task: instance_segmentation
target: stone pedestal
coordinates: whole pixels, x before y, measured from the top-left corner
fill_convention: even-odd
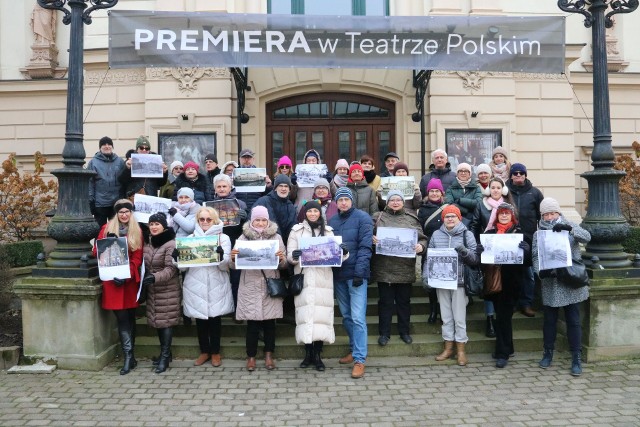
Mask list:
[[[583,338],[584,353],[588,361],[595,361],[611,359],[634,358],[640,357],[640,269],[628,269],[595,270],[590,291],[590,299],[584,303]]]
[[[58,67],[59,64],[57,60],[58,50],[54,44],[40,43],[36,43],[31,46],[32,54],[28,65],[20,70],[26,79],[38,79],[61,78],[66,74],[67,69]]]
[[[115,357],[117,346],[116,328],[114,316],[109,312],[101,308],[101,299],[102,287],[97,278],[87,279],[42,278],[29,277],[21,279],[14,287],[14,291],[22,300],[24,357],[36,359],[55,360],[60,369],[100,370]]]

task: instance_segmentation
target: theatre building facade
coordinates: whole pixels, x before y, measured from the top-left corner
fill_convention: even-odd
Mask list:
[[[509,160],[527,165],[529,179],[547,195],[557,198],[571,216],[583,215],[586,183],[579,175],[589,169],[593,138],[591,32],[584,26],[581,14],[565,15],[554,2],[518,2],[501,0],[255,0],[120,0],[113,11],[227,12],[230,22],[246,14],[279,15],[325,15],[381,17],[524,17],[565,16],[564,72],[475,71],[471,65],[462,70],[426,70],[419,68],[344,67],[340,66],[297,67],[281,62],[278,68],[259,66],[238,67],[235,77],[230,66],[175,64],[168,66],[109,68],[109,19],[105,11],[94,12],[92,25],[85,25],[84,76],[84,144],[88,161],[98,149],[98,139],[108,134],[113,140],[115,151],[122,157],[140,135],[148,135],[153,149],[168,159],[215,152],[220,164],[237,158],[239,146],[256,151],[256,164],[273,173],[278,158],[286,154],[298,164],[307,150],[317,149],[331,170],[340,157],[352,161],[367,153],[376,160],[376,169],[382,170],[384,154],[394,150],[417,178],[422,174],[423,158],[430,164],[430,153],[437,148],[448,150],[452,163],[465,161],[477,164],[489,161],[492,148],[501,144],[509,154]],[[64,144],[69,32],[59,12],[52,17],[37,8],[33,2],[0,2],[0,157],[15,151],[20,166],[27,171],[32,169],[32,153],[40,150],[48,159],[47,171],[61,165],[61,152]],[[615,16],[615,25],[607,31],[613,143],[617,153],[628,152],[640,129],[640,53],[634,41],[640,39],[640,12]],[[238,126],[239,108],[246,116]],[[468,60],[472,65],[477,55],[469,55]]]

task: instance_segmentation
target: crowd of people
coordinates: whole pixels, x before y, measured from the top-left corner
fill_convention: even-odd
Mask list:
[[[99,139],[99,150],[86,167],[94,171],[89,194],[91,210],[101,229],[96,239],[127,236],[130,277],[103,281],[102,307],[115,313],[124,360],[122,376],[135,369],[135,319],[139,286],[147,288],[146,312],[148,324],[157,329],[161,352],[154,360],[155,373],[164,373],[172,360],[171,344],[174,325],[195,319],[200,354],[193,364],[221,366],[222,316],[229,315],[238,323],[246,322],[246,370],[255,371],[259,340],[264,340],[264,368],[275,369],[276,326],[287,310],[295,311],[295,340],[306,348],[301,368],[326,369],[321,357],[323,346],[334,342],[334,298],[338,304],[349,340],[350,351],[338,363],[351,366],[352,378],[364,377],[367,354],[367,288],[375,282],[378,288],[378,345],[385,346],[391,341],[391,320],[395,311],[399,338],[411,346],[411,289],[430,249],[454,249],[457,254],[457,289],[435,288],[426,283],[430,310],[427,322],[442,324],[443,351],[434,358],[440,362],[455,356],[459,366],[467,365],[466,311],[470,300],[465,285],[464,265],[478,266],[484,248],[480,241],[481,234],[521,234],[522,263],[502,265],[500,290],[484,297],[487,337],[495,338],[496,368],[504,368],[514,353],[512,318],[515,311],[532,318],[536,276],[542,285],[544,350],[539,366],[546,369],[552,363],[559,307],[564,307],[572,359],[571,375],[581,375],[579,304],[588,298],[588,288],[571,289],[551,270],[540,270],[536,230],[568,231],[573,259],[580,259],[579,244],[589,242],[590,233],[563,217],[558,201],[543,195],[528,178],[525,164],[508,162],[508,152],[502,147],[495,148],[490,164],[459,163],[453,171],[444,150],[432,151],[429,172],[420,179],[411,198],[393,188],[382,196],[381,177],[409,175],[409,167],[392,151],[384,157],[385,170],[378,176],[373,158],[365,155],[353,162],[340,158],[328,174],[318,177],[312,187],[298,187],[291,157],[280,157],[273,177],[265,176],[264,191],[237,192],[233,180],[234,168],[255,168],[255,153],[246,148],[239,153],[239,163],[230,160],[219,167],[216,154],[206,154],[204,172],[194,161],[163,164],[163,178],[132,178],[130,153],[151,154],[150,140],[141,135],[125,160],[116,155],[110,137]],[[175,237],[218,236],[219,264],[178,269]],[[300,266],[301,238],[340,235],[341,267]],[[237,267],[238,241],[276,240],[278,265],[276,270],[248,270]],[[417,235],[412,257],[398,257],[376,251],[380,227],[408,229]],[[146,223],[138,223],[133,216],[135,193],[173,199],[170,210],[152,214]],[[292,277],[304,273],[302,291],[288,304],[286,298],[269,296],[266,283],[272,279]],[[239,205],[239,224],[225,226],[218,211],[205,203],[234,198]],[[303,155],[302,164],[322,164],[320,155],[315,149]]]

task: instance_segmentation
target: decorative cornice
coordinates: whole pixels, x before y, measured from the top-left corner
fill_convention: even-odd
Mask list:
[[[113,70],[111,69],[106,71],[102,70],[96,70],[86,71],[84,74],[84,87],[109,86],[119,86],[138,85],[143,84],[146,79],[146,75],[144,69],[131,69]]]

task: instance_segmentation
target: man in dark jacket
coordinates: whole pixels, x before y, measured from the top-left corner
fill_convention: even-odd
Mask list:
[[[106,136],[99,140],[99,150],[89,162],[87,166],[87,170],[93,170],[97,174],[90,179],[89,192],[89,198],[91,211],[97,223],[101,226],[105,224],[114,214],[113,206],[115,202],[123,196],[122,191],[122,187],[118,179],[119,175],[125,167],[123,159],[113,152],[113,142],[110,137]]]
[[[159,189],[167,182],[168,176],[168,167],[163,163],[163,178],[135,178],[131,176],[131,158],[128,158],[125,163],[125,167],[122,171],[118,179],[124,189],[125,196],[133,202],[133,198],[136,193],[157,197]],[[155,154],[150,151],[150,143],[147,137],[141,136],[136,139],[136,148],[134,154]]]
[[[212,153],[210,153],[205,156],[205,162],[206,174],[209,182],[213,187],[213,180],[221,171],[218,165],[218,161],[216,155]]]
[[[289,194],[291,190],[291,181],[287,175],[281,174],[275,178],[273,190],[268,194],[260,198],[255,202],[254,206],[263,206],[267,208],[270,220],[274,221],[278,226],[278,232],[282,237],[283,241],[287,243],[291,229],[296,223],[296,210],[289,198]]]
[[[527,170],[524,164],[519,163],[515,163],[511,166],[510,173],[510,178],[506,184],[511,194],[518,213],[519,224],[527,241],[533,241],[533,235],[537,229],[537,225],[541,217],[540,212],[540,204],[544,197],[541,191],[532,185],[531,181],[527,179]],[[521,289],[521,293],[519,303],[521,313],[528,317],[534,317],[535,313],[532,307],[535,285],[532,268],[529,266],[525,271],[525,275]]]
[[[242,200],[246,205],[249,213],[257,200],[263,196],[268,194],[273,188],[271,180],[268,176],[265,176],[265,182],[266,186],[264,191],[260,192],[237,192],[236,196],[238,200]],[[240,153],[240,168],[256,168],[254,161],[255,153],[249,149],[243,149]]]
[[[447,153],[441,149],[436,149],[431,155],[433,163],[429,167],[430,171],[422,177],[419,186],[423,199],[428,196],[427,186],[430,180],[434,178],[440,179],[445,193],[448,188],[456,179],[456,173],[452,171],[448,158]]]
[[[335,198],[339,212],[329,220],[329,225],[333,228],[335,236],[341,236],[343,253],[350,253],[349,258],[345,260],[340,268],[334,268],[334,290],[343,318],[343,325],[348,333],[351,352],[338,361],[342,364],[354,363],[351,374],[352,378],[360,378],[364,376],[367,353],[367,325],[366,320],[367,298],[367,283],[370,277],[370,262],[372,255],[373,233],[373,222],[369,215],[353,206],[353,195],[347,187],[341,187],[336,193]]]
[[[395,164],[399,162],[400,160],[399,156],[394,152],[388,152],[384,158],[385,167],[386,169],[379,175],[382,177],[389,177],[394,176],[394,170]]]

